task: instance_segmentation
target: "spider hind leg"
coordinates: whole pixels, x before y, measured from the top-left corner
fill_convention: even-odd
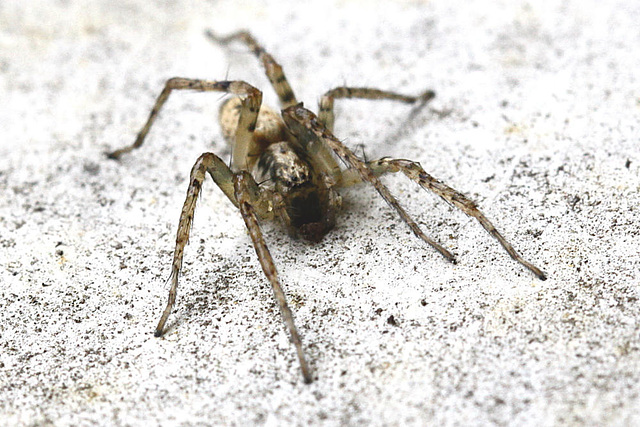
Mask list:
[[[326,128],[329,132],[333,132],[335,116],[334,113],[334,101],[337,99],[357,99],[380,100],[388,100],[397,101],[405,103],[414,103],[419,102],[423,105],[435,97],[435,92],[431,90],[427,90],[423,94],[416,96],[405,95],[400,93],[373,88],[353,87],[340,86],[326,92],[322,97],[319,103],[319,108],[318,119]]]
[[[224,36],[217,35],[210,30],[208,30],[204,33],[213,41],[220,44],[226,44],[237,40],[242,42],[249,47],[253,53],[262,63],[266,74],[270,82],[279,98],[282,108],[286,108],[297,103],[295,95],[285,75],[281,65],[277,63],[274,59],[257,41],[248,31],[240,31]]]

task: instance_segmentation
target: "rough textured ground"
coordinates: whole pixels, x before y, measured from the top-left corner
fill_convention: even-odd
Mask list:
[[[0,425],[247,425],[559,425],[640,425],[639,228],[640,4],[636,1],[414,1],[374,2],[353,0],[305,2],[198,1],[6,1],[0,4]],[[167,77],[242,78],[264,89],[267,103],[276,100],[254,57],[240,44],[227,49],[208,43],[202,32],[208,27],[224,33],[247,27],[282,63],[299,98],[313,107],[323,92],[339,84],[378,86],[414,94],[433,87],[439,95],[430,108],[419,110],[391,103],[340,101],[335,133],[368,159],[386,155],[419,160],[428,171],[474,198],[521,252],[550,275],[543,283],[517,265],[475,222],[398,176],[384,180],[428,233],[458,255],[459,263],[453,266],[415,239],[370,187],[345,191],[345,210],[335,230],[316,246],[290,240],[277,226],[264,227],[318,381],[303,385],[296,360],[239,214],[212,183],[205,185],[190,243],[176,311],[164,339],[153,338],[152,331],[164,305],[173,242],[190,166],[207,149],[228,156],[216,120],[220,95],[174,94],[142,149],[115,163],[102,153],[132,142]]]

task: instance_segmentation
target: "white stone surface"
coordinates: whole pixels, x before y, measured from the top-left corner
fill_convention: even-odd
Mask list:
[[[29,1],[7,0],[0,5],[0,425],[640,425],[639,229],[640,3],[634,0],[608,1],[309,1]],[[205,185],[187,252],[176,311],[164,340],[151,335],[164,305],[175,231],[191,165],[204,150],[227,155],[216,120],[220,95],[175,93],[142,148],[116,163],[102,153],[132,142],[167,77],[242,78],[262,88],[269,104],[276,100],[255,58],[240,44],[227,49],[210,44],[202,34],[207,27],[222,33],[248,27],[284,67],[298,97],[313,107],[323,92],[337,85],[376,86],[413,94],[432,87],[439,94],[429,110],[382,102],[346,101],[338,103],[337,135],[370,159],[385,155],[419,160],[429,172],[471,196],[521,252],[550,275],[543,283],[517,265],[477,223],[398,176],[384,179],[428,233],[459,255],[455,266],[415,239],[370,187],[344,191],[345,209],[335,230],[316,246],[290,240],[277,226],[264,227],[317,380],[311,385],[302,384],[297,361],[239,215],[212,182]]]

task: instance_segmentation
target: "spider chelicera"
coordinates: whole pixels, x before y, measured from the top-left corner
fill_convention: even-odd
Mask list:
[[[380,180],[379,176],[389,173],[401,172],[424,189],[432,191],[450,204],[477,220],[504,247],[511,257],[542,279],[546,279],[545,273],[522,258],[470,199],[425,172],[419,163],[410,160],[386,158],[370,161],[362,161],[333,134],[334,115],[333,108],[335,99],[352,98],[399,101],[405,103],[426,103],[436,95],[433,91],[427,91],[416,97],[379,89],[340,86],[327,92],[321,98],[317,116],[298,102],[280,66],[248,31],[240,31],[221,38],[208,30],[207,36],[216,43],[243,42],[263,64],[266,74],[279,98],[282,109],[280,114],[262,104],[262,91],[243,81],[213,81],[183,78],[170,78],[158,97],[146,123],[133,144],[107,154],[112,160],[141,146],[159,112],[173,90],[188,90],[204,92],[221,92],[233,95],[222,104],[219,118],[224,138],[232,147],[231,168],[216,154],[208,152],[201,155],[192,168],[185,202],[180,216],[170,278],[171,282],[168,302],[155,331],[155,336],[161,336],[176,299],[177,288],[184,250],[188,240],[197,199],[207,172],[235,206],[239,209],[250,235],[261,266],[271,285],[299,361],[304,381],[309,384],[314,379],[305,357],[301,340],[281,286],[275,266],[262,234],[259,220],[278,220],[290,235],[301,237],[312,242],[319,242],[334,226],[341,203],[339,189],[365,182],[371,184],[416,236],[434,248],[448,260],[455,263],[453,254],[423,233],[419,227]],[[346,169],[340,168],[337,158],[346,163]]]

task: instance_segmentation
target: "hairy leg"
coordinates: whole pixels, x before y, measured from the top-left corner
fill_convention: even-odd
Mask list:
[[[238,206],[233,185],[233,173],[219,157],[212,153],[204,153],[198,158],[191,171],[189,185],[186,198],[180,216],[172,265],[171,276],[171,285],[168,303],[164,311],[155,331],[155,337],[163,334],[164,326],[170,314],[175,303],[179,275],[181,270],[184,250],[189,238],[197,200],[207,173],[211,176],[225,194],[234,204]]]
[[[219,36],[209,30],[205,33],[212,41],[222,44],[226,44],[237,40],[241,41],[247,45],[258,59],[262,62],[266,74],[279,98],[282,108],[286,108],[297,103],[296,98],[292,89],[287,80],[282,68],[274,59],[256,40],[248,31],[239,31],[226,36]]]
[[[318,117],[321,123],[331,132],[333,132],[334,124],[334,99],[340,99],[351,98],[375,100],[390,100],[399,101],[405,103],[412,103],[419,102],[423,104],[429,101],[435,97],[435,92],[429,90],[418,96],[410,96],[388,91],[372,88],[367,88],[349,87],[341,86],[328,91],[322,96],[319,105],[319,112]]]
[[[310,370],[306,361],[302,346],[302,342],[294,322],[292,313],[287,303],[285,295],[280,284],[275,265],[264,239],[251,201],[252,197],[249,188],[254,179],[245,171],[241,171],[234,176],[234,184],[236,196],[241,213],[252,240],[263,271],[267,277],[272,286],[275,298],[279,306],[282,317],[290,335],[291,342],[294,344],[305,383],[311,383],[313,380]]]
[[[122,155],[140,147],[143,143],[154,121],[173,90],[192,90],[202,92],[223,92],[237,95],[243,97],[242,107],[236,135],[236,146],[240,146],[241,155],[249,151],[252,144],[252,133],[254,129],[262,99],[262,93],[257,89],[243,81],[212,81],[174,77],[166,81],[164,88],[158,97],[145,124],[137,136],[135,141],[132,145],[124,147],[107,154],[108,158],[117,159]]]
[[[546,280],[546,275],[543,271],[524,259],[520,255],[478,208],[474,202],[461,193],[443,183],[425,172],[418,162],[401,159],[382,158],[366,164],[377,177],[386,173],[401,172],[425,189],[433,192],[451,205],[456,207],[469,216],[476,218],[485,229],[499,242],[512,258],[531,271],[542,280]],[[363,181],[357,170],[347,169],[343,174],[342,186],[350,186]]]
[[[386,186],[382,183],[371,169],[321,124],[317,117],[310,111],[298,104],[283,111],[283,117],[289,129],[300,138],[315,138],[323,142],[341,159],[357,172],[363,181],[370,183],[390,206],[399,214],[401,218],[410,228],[415,235],[435,249],[451,262],[455,262],[454,256],[442,246],[424,234],[415,222],[401,206]]]

